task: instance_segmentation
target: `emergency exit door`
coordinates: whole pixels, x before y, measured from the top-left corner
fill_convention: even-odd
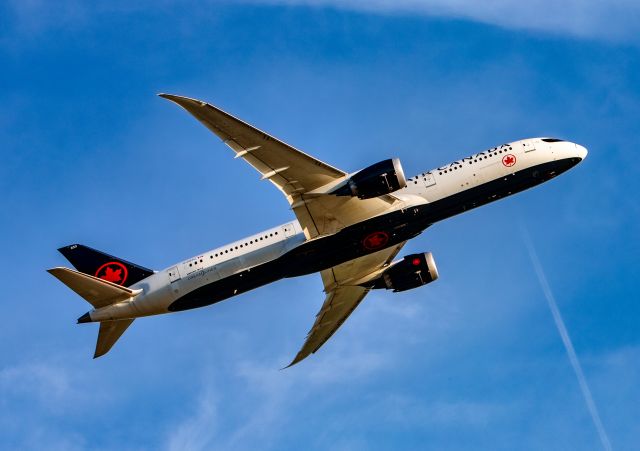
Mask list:
[[[282,226],[282,230],[285,237],[286,238],[288,238],[294,235],[295,234],[294,227],[293,223],[292,223]]]
[[[170,283],[172,283],[178,280],[180,280],[181,277],[178,270],[177,266],[176,266],[169,269],[168,272]]]

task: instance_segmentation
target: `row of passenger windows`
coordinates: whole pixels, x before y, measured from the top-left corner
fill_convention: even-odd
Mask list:
[[[255,239],[256,240],[251,240],[242,244],[240,244],[225,250],[218,253],[212,254],[210,255],[210,259],[227,254],[234,251],[234,249],[237,250],[240,248],[247,247],[251,245],[260,241],[266,240],[271,237],[278,235],[278,231],[271,233]],[[194,262],[189,264],[190,267],[197,265],[198,261],[197,260]],[[199,259],[199,263],[203,263],[203,258]]]
[[[470,165],[502,153],[513,150],[511,146],[507,147],[499,148],[495,147],[489,154],[474,158],[473,161],[468,161],[469,166]],[[439,176],[450,172],[452,172],[455,170],[462,169],[463,165],[460,164],[439,172]],[[414,178],[410,178],[409,181],[414,181],[414,184],[417,184],[420,177],[422,176],[424,181],[428,179],[424,176],[428,173],[424,173],[419,175]],[[549,138],[549,142],[554,142],[561,141],[563,140],[557,140],[552,141]]]
[[[473,161],[469,161],[468,164],[470,165],[486,159],[508,151],[512,150],[512,146],[507,148],[502,148],[498,150],[498,148],[494,148],[488,155],[484,155],[479,157],[476,156]],[[439,172],[439,175],[445,174],[449,172],[453,172],[453,171],[458,169],[462,169],[463,165],[457,165],[452,168],[451,167],[446,170]]]

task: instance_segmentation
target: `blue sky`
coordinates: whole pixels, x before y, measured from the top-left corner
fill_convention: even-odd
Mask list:
[[[528,255],[519,225],[526,225],[564,319],[614,450],[635,449],[640,441],[640,340],[637,290],[640,172],[637,157],[640,109],[640,9],[635,2],[529,2],[528,7],[498,0],[489,7],[466,1],[289,1],[236,3],[173,1],[90,5],[79,2],[4,2],[0,8],[0,188],[3,201],[1,271],[5,275],[4,324],[0,331],[0,449],[133,449],[268,449],[601,449],[601,444]],[[433,251],[442,277],[432,285],[404,293],[373,292],[322,351],[292,369],[278,371],[296,354],[324,298],[318,275],[282,281],[205,309],[137,320],[107,357],[91,360],[98,327],[74,324],[88,305],[44,271],[66,263],[55,248],[78,241],[155,269],[293,218],[285,199],[197,122],[155,93],[170,92],[205,99],[343,170],[354,170],[386,158],[400,156],[408,176],[507,141],[534,136],[557,136],[583,144],[590,150],[588,158],[572,171],[540,187],[437,224],[405,247],[405,252]]]

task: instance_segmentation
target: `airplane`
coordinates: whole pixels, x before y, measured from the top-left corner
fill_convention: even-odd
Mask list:
[[[91,304],[94,308],[77,319],[78,323],[100,322],[94,359],[106,354],[136,318],[187,310],[207,306],[279,280],[319,272],[324,285],[325,300],[303,345],[287,367],[294,365],[319,350],[338,329],[372,289],[384,289],[399,292],[420,287],[436,280],[439,276],[433,255],[428,251],[394,259],[407,242],[435,223],[545,182],[575,166],[587,156],[587,149],[575,143],[554,138],[531,138],[503,144],[406,179],[399,158],[391,158],[351,173],[338,169],[299,150],[206,102],[178,95],[158,94],[183,108],[222,140],[235,154],[234,158],[244,160],[284,194],[296,219],[242,239],[199,254],[160,271],[155,271],[80,244],[74,244],[58,249],[76,270],[58,266],[48,271]]]

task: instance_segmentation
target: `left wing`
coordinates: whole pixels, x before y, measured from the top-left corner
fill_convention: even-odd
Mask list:
[[[338,183],[346,179],[348,174],[295,148],[216,107],[203,101],[171,94],[159,94],[164,98],[178,104],[219,137],[235,152],[235,158],[243,159],[261,174],[261,179],[270,181],[285,195],[305,234],[308,239],[334,233],[347,226],[385,212],[396,200],[390,196],[368,199],[362,199],[313,193],[316,189]]]
[[[297,192],[308,192],[344,177],[346,173],[323,162],[297,149],[218,108],[203,101],[181,96],[169,94],[158,94],[164,98],[170,100],[182,107],[215,134],[236,153],[236,158],[242,158],[259,172],[263,179],[267,179],[286,195],[292,195]]]
[[[294,359],[287,367],[294,365],[319,349],[339,328],[364,298],[371,289],[359,284],[365,284],[379,274],[395,257],[406,242],[397,245],[341,264],[321,272],[324,286],[327,294],[324,302],[309,333],[303,346]]]

